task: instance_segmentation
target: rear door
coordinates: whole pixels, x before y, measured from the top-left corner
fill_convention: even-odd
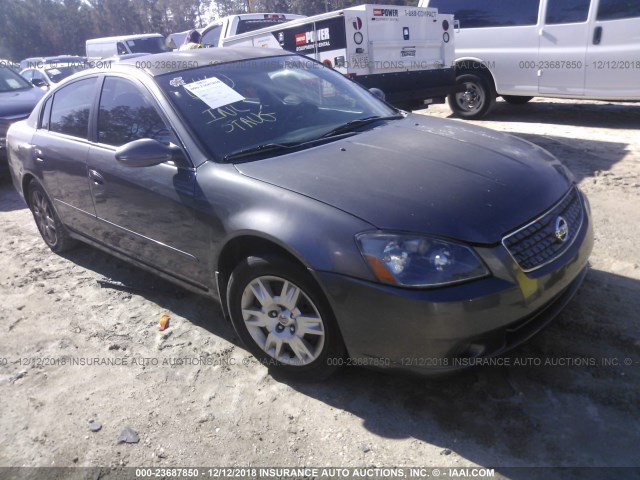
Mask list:
[[[586,47],[590,31],[589,14],[591,0],[547,0],[543,23],[540,30],[540,41],[537,65],[538,77],[538,90],[540,94],[549,94],[573,96],[584,95],[586,72]]]
[[[587,60],[586,95],[595,98],[640,100],[640,0],[599,0],[595,21],[589,33],[588,41]]]
[[[95,221],[95,211],[91,195],[87,173],[87,155],[89,150],[88,131],[96,91],[97,76],[75,81],[62,87],[46,102],[41,120],[40,127],[34,135],[32,142],[36,164],[40,166],[46,189],[52,199],[64,223],[73,229],[82,232],[88,232],[93,228]]]
[[[195,169],[175,165],[171,162],[149,167],[135,168],[123,165],[116,160],[115,154],[118,147],[138,139],[151,138],[165,144],[178,143],[169,125],[159,111],[152,96],[141,83],[120,76],[106,76],[102,87],[97,118],[97,136],[89,154],[88,165],[92,192],[99,224],[96,235],[101,242],[137,260],[193,283],[206,284],[210,272],[197,256],[196,247],[208,238],[208,231],[198,219],[192,207],[195,190]]]

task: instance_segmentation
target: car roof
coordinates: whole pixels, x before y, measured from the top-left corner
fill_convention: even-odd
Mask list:
[[[124,35],[118,36],[104,37],[89,39],[86,41],[88,44],[97,43],[117,41],[121,41],[141,39],[146,38],[155,38],[160,37],[165,38],[161,34],[157,33],[152,33],[148,34],[144,34]]]
[[[143,58],[135,58],[122,60],[118,65],[126,68],[139,67],[152,76],[157,76],[169,73],[182,71],[212,64],[233,62],[247,60],[282,56],[295,54],[284,50],[250,47],[225,47],[223,48],[207,48],[170,52],[150,55]]]

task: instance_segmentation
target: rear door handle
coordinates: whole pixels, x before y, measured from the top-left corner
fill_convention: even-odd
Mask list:
[[[96,171],[92,169],[89,169],[89,178],[93,181],[94,185],[101,186],[105,185],[104,184],[104,177]]]
[[[594,31],[593,44],[596,45],[600,45],[602,38],[603,29],[601,26],[597,26]]]
[[[43,154],[42,150],[36,147],[35,147],[33,151],[33,156],[36,161],[40,162],[44,162]]]

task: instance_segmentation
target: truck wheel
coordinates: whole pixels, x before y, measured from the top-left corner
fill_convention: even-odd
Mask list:
[[[527,103],[535,97],[529,96],[519,96],[503,95],[502,97],[507,103],[515,105],[522,105]]]
[[[28,203],[39,231],[43,239],[52,251],[56,253],[61,253],[71,249],[77,245],[76,241],[71,238],[66,228],[62,223],[53,207],[49,198],[42,186],[34,180],[29,185],[27,190],[28,194]]]
[[[325,379],[337,370],[343,362],[346,351],[336,321],[323,294],[305,269],[283,258],[276,256],[248,257],[236,267],[230,277],[227,292],[227,302],[233,326],[247,348],[259,362],[268,367],[273,373],[297,380],[316,381]]]
[[[486,76],[467,73],[457,77],[456,82],[459,87],[462,86],[463,90],[457,93],[449,95],[448,100],[451,110],[458,116],[462,118],[471,120],[480,119],[486,115],[494,105],[496,96],[494,90]]]

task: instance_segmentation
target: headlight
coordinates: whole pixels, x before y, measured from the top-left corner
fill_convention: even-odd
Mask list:
[[[364,233],[356,237],[360,250],[372,269],[376,277],[383,283],[407,287],[432,287],[462,282],[490,275],[489,271],[471,248],[462,245],[428,237],[377,233]]]

